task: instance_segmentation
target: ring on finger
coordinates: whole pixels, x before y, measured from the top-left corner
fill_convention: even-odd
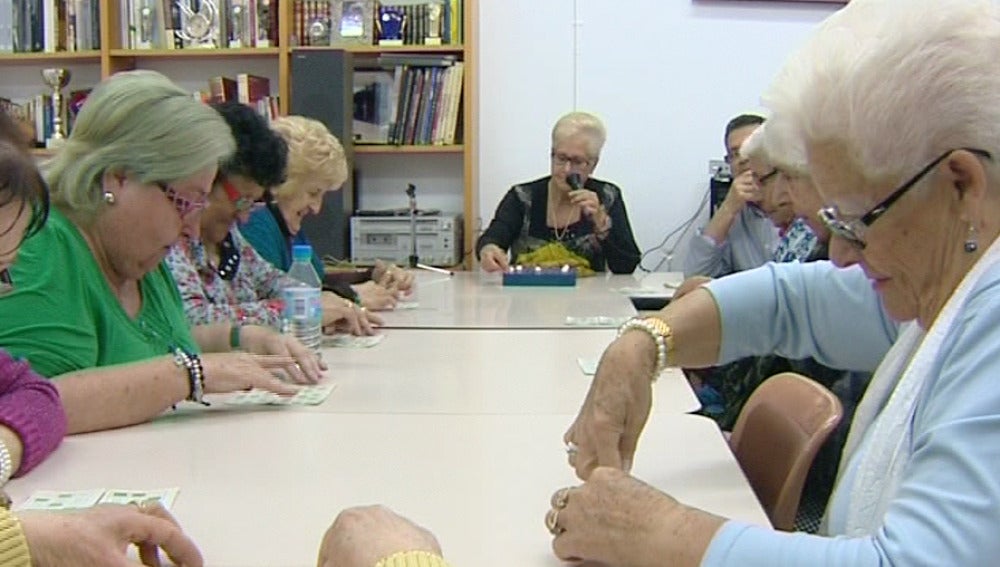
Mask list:
[[[554,536],[558,536],[566,530],[558,524],[559,509],[552,508],[547,513],[545,519],[545,525],[549,532]]]
[[[568,502],[570,490],[569,487],[565,487],[556,491],[553,496],[551,504],[554,509],[559,510],[564,509]]]

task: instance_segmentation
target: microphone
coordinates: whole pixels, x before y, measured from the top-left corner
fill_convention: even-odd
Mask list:
[[[566,180],[569,186],[574,190],[578,190],[582,188],[582,183],[581,174],[573,172],[566,176]]]

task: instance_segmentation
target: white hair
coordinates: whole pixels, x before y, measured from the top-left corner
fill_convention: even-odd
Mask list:
[[[990,0],[855,0],[826,21],[799,52],[793,55],[762,98],[773,114],[764,143],[770,153],[789,161],[806,162],[806,148],[816,143],[841,143],[868,179],[897,178],[909,175],[946,150],[967,147],[987,150],[1000,160],[1000,15]]]
[[[595,115],[584,112],[572,112],[562,116],[555,124],[552,131],[552,147],[555,148],[559,143],[568,138],[577,135],[582,135],[588,138],[588,150],[591,158],[598,158],[606,140],[606,130],[601,120]]]

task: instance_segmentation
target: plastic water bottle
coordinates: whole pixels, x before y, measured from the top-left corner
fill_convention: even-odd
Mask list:
[[[293,261],[282,289],[282,297],[285,302],[282,325],[282,332],[294,336],[307,347],[318,353],[322,342],[322,303],[321,299],[322,283],[311,262],[312,248],[308,245],[294,245],[293,250]]]

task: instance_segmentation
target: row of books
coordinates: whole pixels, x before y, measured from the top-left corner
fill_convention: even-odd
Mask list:
[[[0,53],[75,51],[95,50],[100,49],[99,9],[100,0],[0,0]]]
[[[54,111],[51,94],[40,93],[23,102],[15,102],[9,99],[0,97],[0,111],[29,126],[33,133],[32,138],[37,146],[45,148],[46,142],[54,134]],[[62,129],[64,135],[68,135],[72,130],[78,113],[91,89],[80,89],[64,94],[60,110],[63,125]]]
[[[353,128],[355,142],[361,144],[422,145],[449,145],[462,142],[456,138],[460,123],[464,62],[451,60],[448,64],[430,65],[397,65],[391,70],[381,69],[359,70],[354,73]]]
[[[413,0],[383,0],[379,2],[360,0],[292,0],[291,43],[300,46],[335,46],[345,43],[355,44],[360,43],[377,44],[386,39],[393,39],[392,45],[423,45],[449,45],[462,43],[462,0],[435,0],[422,2]],[[380,24],[379,19],[386,19],[383,9],[402,15],[402,21],[392,26]],[[390,28],[398,30],[401,36],[388,38]]]
[[[275,119],[279,114],[279,97],[271,95],[269,78],[243,73],[233,78],[222,76],[213,77],[208,80],[208,92],[203,91],[197,94],[197,97],[206,102],[215,102],[236,101],[254,108],[263,116],[269,120]]]
[[[131,49],[235,48],[271,47],[279,45],[278,20],[277,15],[280,9],[280,0],[119,0],[122,46]]]

